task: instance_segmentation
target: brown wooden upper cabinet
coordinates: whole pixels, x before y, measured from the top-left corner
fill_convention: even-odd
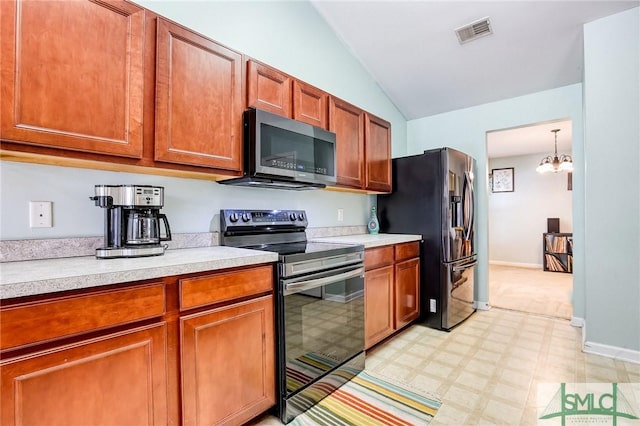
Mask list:
[[[327,130],[327,103],[328,97],[327,93],[274,68],[253,60],[247,60],[247,106],[253,107],[300,121],[322,128]]]
[[[346,102],[332,96],[329,101],[329,131],[336,133],[337,180],[338,185],[359,189],[363,189],[365,183],[364,172],[365,174],[364,137],[364,120],[365,112],[362,110]]]
[[[158,17],[157,24],[157,43],[155,143],[155,161],[209,167],[226,170],[241,171],[243,91],[242,55],[172,22]]]
[[[247,86],[248,102],[248,106],[253,107],[286,117],[291,117],[292,105],[291,97],[292,89],[292,78],[286,74],[279,71],[273,68],[252,60],[247,61],[247,74],[248,82]]]
[[[390,123],[366,112],[365,117],[365,162],[366,166],[365,175],[366,178],[365,189],[373,191],[386,192],[391,192],[392,188],[391,175],[391,128]]]
[[[329,95],[325,92],[301,81],[293,80],[293,119],[304,122],[324,129],[328,129],[327,108]]]
[[[246,61],[242,54],[134,4],[123,1],[34,1],[0,0],[1,45],[0,56],[0,137],[3,149],[52,156],[51,164],[75,165],[74,160],[93,160],[91,167],[111,169],[127,165],[176,170],[238,176],[242,172],[243,112],[248,105],[335,132],[337,136],[337,184],[343,188],[379,192],[391,192],[390,127],[389,123],[296,78],[252,59]]]
[[[339,186],[378,192],[391,192],[391,128],[390,123],[364,111],[346,102],[331,96],[329,102],[329,130],[336,133],[337,141],[337,182]]]
[[[2,35],[1,60],[1,86],[2,94],[0,139],[28,144],[136,158],[141,158],[143,150],[143,54],[145,10],[128,2],[79,2],[0,1]]]

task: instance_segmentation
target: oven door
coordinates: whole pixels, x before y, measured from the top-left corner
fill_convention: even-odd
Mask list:
[[[286,374],[285,395],[291,395],[362,352],[364,348],[364,267],[360,264],[288,279],[279,280],[283,295],[284,343],[284,357]]]

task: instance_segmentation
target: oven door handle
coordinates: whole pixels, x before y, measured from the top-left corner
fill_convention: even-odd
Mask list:
[[[283,281],[284,287],[284,293],[285,295],[320,287],[334,282],[362,276],[365,271],[364,267],[359,267],[359,268],[342,273],[321,278],[300,281],[292,280],[287,280]]]

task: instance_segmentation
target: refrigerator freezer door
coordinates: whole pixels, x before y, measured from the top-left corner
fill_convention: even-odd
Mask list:
[[[443,304],[442,321],[442,328],[448,330],[455,326],[470,316],[475,310],[473,306],[474,292],[474,273],[477,262],[477,258],[473,257],[462,261],[442,265],[445,273],[443,274],[444,284],[446,291],[444,295],[445,299]]]
[[[452,262],[475,254],[473,243],[474,209],[473,174],[474,160],[466,154],[449,148],[443,150],[442,162],[443,174],[445,178],[441,183],[443,188],[442,213],[442,254],[444,262]]]

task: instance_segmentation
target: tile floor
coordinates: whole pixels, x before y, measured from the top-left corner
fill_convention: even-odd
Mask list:
[[[381,376],[406,383],[420,390],[434,392],[440,396],[443,405],[430,425],[533,425],[537,424],[536,409],[538,384],[563,382],[640,383],[640,365],[587,354],[581,352],[581,329],[572,327],[567,320],[495,308],[488,311],[480,311],[449,333],[415,325],[367,353],[366,369]]]
[[[567,319],[571,313],[561,309],[562,304],[571,306],[567,293],[571,291],[571,275],[529,270],[501,270],[492,266],[490,278],[503,281],[496,286],[492,281],[490,291],[492,310],[479,311],[451,332],[443,332],[415,324],[367,352],[366,370],[391,381],[399,382],[423,392],[437,395],[442,401],[442,407],[430,425],[537,425],[536,409],[538,385],[544,383],[640,383],[640,365],[581,352],[581,329],[572,327]],[[529,304],[526,297],[514,297],[518,292],[536,298],[546,294],[546,303],[555,308],[543,311],[541,304]],[[253,422],[258,425],[279,425],[279,421],[270,415]],[[509,283],[528,281],[536,285],[509,289]],[[563,290],[555,291],[546,284],[556,279],[554,286],[564,286]],[[640,403],[640,389],[636,388],[636,401]],[[511,297],[500,297],[500,291],[508,293]],[[529,309],[537,313],[521,312],[517,309]],[[509,309],[494,307],[500,304]]]

